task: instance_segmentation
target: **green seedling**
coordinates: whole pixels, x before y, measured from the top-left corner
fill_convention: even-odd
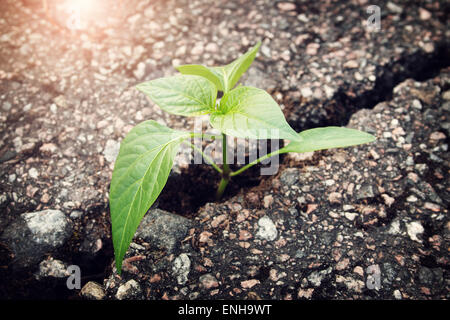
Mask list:
[[[200,65],[185,65],[177,67],[180,75],[152,80],[137,85],[137,89],[143,92],[157,105],[164,110],[175,115],[189,116],[209,115],[210,125],[222,134],[214,135],[174,130],[152,120],[144,121],[133,128],[121,143],[119,154],[116,160],[110,188],[110,204],[113,242],[115,254],[117,272],[121,272],[122,260],[143,217],[160,194],[167,181],[176,155],[182,143],[187,144],[203,155],[204,159],[220,173],[221,177],[216,194],[219,200],[232,178],[260,162],[277,155],[290,152],[300,153],[332,148],[339,148],[371,142],[376,138],[367,133],[352,129],[340,127],[327,127],[311,129],[298,133],[291,128],[275,100],[265,91],[254,87],[244,86],[234,87],[244,72],[249,68],[255,57],[260,46],[260,42],[246,53],[228,65],[217,67],[208,67]],[[227,164],[227,136],[249,139],[285,139],[291,141],[286,146],[263,156],[233,172]],[[221,166],[187,141],[196,137],[207,139],[221,139],[223,148]],[[220,102],[216,101],[218,91],[224,92]]]

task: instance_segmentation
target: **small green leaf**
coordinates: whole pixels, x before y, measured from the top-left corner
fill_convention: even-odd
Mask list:
[[[177,66],[176,69],[183,74],[188,75],[195,75],[203,77],[210,81],[216,86],[217,90],[224,91],[224,80],[221,73],[214,67],[208,67],[201,65],[190,64],[192,65],[187,65]]]
[[[267,92],[258,88],[242,86],[234,89],[222,97],[219,108],[216,112],[212,113],[210,118],[210,122],[213,127],[228,135],[241,138],[262,139],[287,139],[291,140],[298,139],[297,133],[288,125],[279,106]]]
[[[225,93],[229,92],[235,85],[243,74],[250,66],[255,58],[261,44],[261,42],[259,42],[245,54],[226,66],[212,67],[208,67],[200,65],[182,65],[175,68],[183,74],[197,75],[204,77],[212,82],[216,85],[217,89],[222,91]]]
[[[217,93],[217,90],[213,83],[202,77],[194,75],[178,75],[175,76],[153,80],[139,84],[136,88],[146,94],[155,103],[164,110],[173,114],[187,116],[193,116],[207,114],[214,110]]]
[[[340,148],[372,142],[376,139],[373,135],[354,129],[330,126],[330,127],[317,128],[304,131],[298,134],[299,138],[280,150],[280,153],[293,152],[300,153],[333,148]]]
[[[141,123],[131,130],[121,144],[119,154],[115,163],[110,189],[110,205],[113,242],[118,273],[120,274],[123,258],[136,231],[142,218],[159,195],[166,183],[173,164],[173,160],[178,150],[180,143],[191,135],[190,133],[176,131],[150,120]]]

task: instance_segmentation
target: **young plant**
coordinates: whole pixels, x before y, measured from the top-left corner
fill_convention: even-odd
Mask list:
[[[133,128],[122,142],[113,172],[110,190],[110,204],[113,242],[115,254],[117,272],[121,273],[122,260],[143,217],[159,195],[167,181],[175,157],[181,144],[188,144],[201,154],[221,175],[217,191],[217,198],[221,197],[231,178],[264,160],[276,155],[289,152],[299,153],[331,148],[346,147],[370,142],[375,139],[372,135],[357,130],[339,127],[328,127],[312,129],[297,133],[288,124],[279,106],[268,93],[255,87],[239,86],[233,89],[243,73],[247,70],[255,58],[260,45],[260,42],[246,53],[228,65],[217,67],[208,67],[200,65],[184,65],[177,67],[181,74],[175,76],[153,80],[139,84],[136,88],[144,93],[163,110],[176,115],[189,116],[209,115],[209,121],[211,126],[222,133],[218,136],[174,130],[152,120],[144,121]],[[227,135],[234,137],[253,139],[286,139],[291,141],[287,146],[259,158],[236,171],[231,171],[227,163]],[[200,150],[186,140],[195,137],[213,139],[218,138],[222,140],[223,154],[223,163],[221,168]],[[223,91],[223,97],[216,103],[217,91]]]

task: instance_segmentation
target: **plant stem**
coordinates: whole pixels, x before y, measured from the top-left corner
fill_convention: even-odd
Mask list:
[[[259,158],[248,164],[236,171],[230,173],[230,177],[236,176],[237,175],[245,171],[251,167],[259,163],[264,160],[281,153],[284,153],[283,149],[280,149],[273,152],[267,154]]]
[[[219,200],[222,196],[228,183],[230,180],[231,174],[230,176],[231,171],[227,163],[227,146],[228,148],[227,141],[227,136],[224,134],[222,134],[223,139],[222,142],[223,165],[222,174],[222,178],[219,184],[219,186],[216,193],[216,199]]]
[[[222,177],[222,178],[219,184],[216,194],[216,199],[219,200],[220,200],[222,196],[229,181],[229,177],[228,179],[226,179]]]

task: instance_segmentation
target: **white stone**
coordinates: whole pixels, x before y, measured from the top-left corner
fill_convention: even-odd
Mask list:
[[[105,159],[109,162],[114,162],[119,152],[120,147],[120,143],[114,140],[110,139],[108,139],[106,143],[105,148],[103,153],[105,157]]]
[[[355,218],[357,214],[353,212],[345,212],[345,216],[348,220],[353,221]]]
[[[272,241],[276,239],[278,234],[276,227],[272,220],[267,216],[263,216],[263,217],[259,219],[258,224],[259,227],[256,236],[261,239]]]
[[[118,300],[122,300],[126,298],[130,298],[136,293],[141,291],[139,284],[134,280],[129,280],[124,284],[119,287],[115,296]]]
[[[424,232],[424,229],[420,222],[416,221],[410,222],[412,223],[407,224],[407,232],[410,238],[414,241],[421,242],[421,240],[416,237]]]
[[[39,174],[37,170],[38,169],[32,168],[28,171],[29,176],[33,179],[34,179],[38,178]]]
[[[188,277],[190,270],[191,262],[187,254],[186,253],[182,253],[175,259],[173,265],[172,270],[175,277],[176,275],[177,282],[179,285],[183,285],[188,281]]]

